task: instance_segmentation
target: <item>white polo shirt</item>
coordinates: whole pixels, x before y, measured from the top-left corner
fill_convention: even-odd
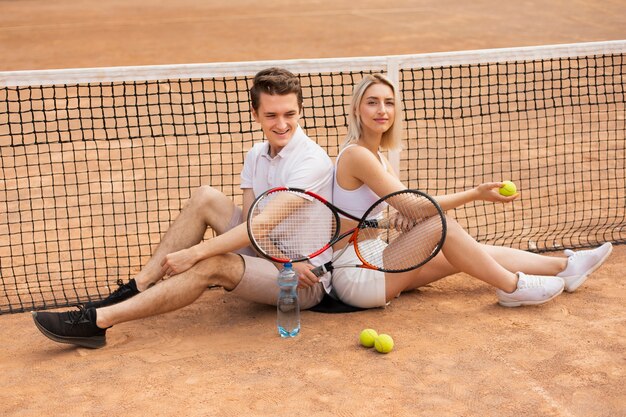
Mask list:
[[[333,164],[326,152],[316,143],[307,136],[299,125],[293,136],[287,145],[273,158],[269,155],[269,145],[267,141],[255,144],[247,153],[241,176],[241,189],[253,188],[255,197],[269,189],[282,186],[302,189],[314,192],[330,201],[332,197]],[[312,259],[311,263],[317,266],[328,262],[332,257],[332,249],[329,250]],[[326,274],[321,280],[326,290],[330,291],[330,274]]]
[[[308,190],[319,194],[330,201],[332,197],[332,188],[333,166],[332,162],[324,150],[307,136],[299,126],[287,145],[273,158],[269,154],[269,145],[267,141],[255,144],[247,153],[241,177],[241,189],[252,188],[254,192],[255,197],[271,188],[283,186]]]

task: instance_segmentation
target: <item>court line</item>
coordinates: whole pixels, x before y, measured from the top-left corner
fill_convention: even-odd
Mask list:
[[[536,380],[527,373],[514,365],[503,356],[487,349],[482,349],[490,356],[504,364],[510,371],[522,380],[527,382],[531,390],[537,394],[557,412],[559,416],[566,417],[576,417],[566,409],[566,407],[557,400]]]

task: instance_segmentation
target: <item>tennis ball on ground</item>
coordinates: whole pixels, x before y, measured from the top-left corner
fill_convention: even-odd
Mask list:
[[[378,336],[377,332],[375,330],[371,329],[368,328],[361,331],[359,338],[360,343],[365,347],[369,348],[374,346],[375,342],[375,340]]]
[[[503,181],[503,185],[499,188],[499,193],[504,196],[511,196],[517,193],[517,188],[515,184],[513,182],[509,181]]]
[[[385,334],[381,334],[376,338],[375,343],[375,348],[378,352],[383,353],[388,353],[392,350],[394,346],[394,342],[390,335]]]

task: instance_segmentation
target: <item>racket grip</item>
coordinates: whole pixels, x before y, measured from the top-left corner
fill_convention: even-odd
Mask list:
[[[329,262],[327,263],[314,268],[311,270],[317,277],[321,277],[322,276],[328,272],[331,272],[333,269],[332,264],[333,263]]]
[[[365,220],[362,222],[362,226],[364,227],[375,228],[382,226],[382,221],[380,224],[378,220],[374,219],[370,220]]]

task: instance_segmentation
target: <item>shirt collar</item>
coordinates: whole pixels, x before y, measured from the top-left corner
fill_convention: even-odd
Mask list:
[[[301,127],[298,124],[297,128],[289,142],[276,156],[282,159],[287,157],[296,150],[300,143],[301,143],[307,138]],[[263,150],[262,154],[264,158],[270,160],[272,159],[269,154],[269,142],[266,141]]]

